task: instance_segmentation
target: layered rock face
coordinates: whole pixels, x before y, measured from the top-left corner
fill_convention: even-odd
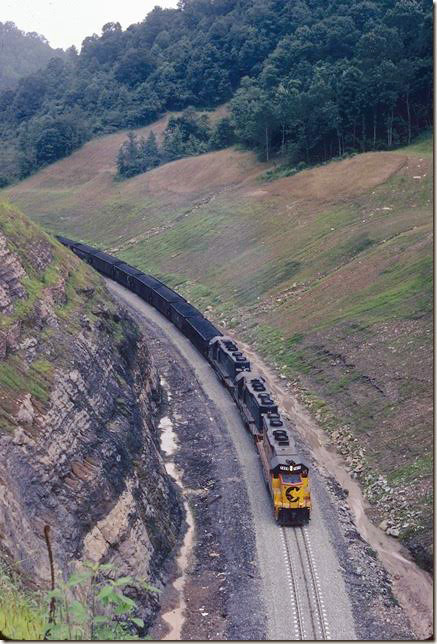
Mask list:
[[[12,558],[26,575],[42,587],[47,584],[50,574],[43,528],[49,525],[57,577],[65,577],[81,560],[113,561],[118,575],[130,574],[157,583],[163,563],[177,542],[181,521],[181,508],[176,490],[165,471],[159,449],[154,420],[159,400],[159,380],[146,344],[133,322],[112,303],[98,276],[79,260],[46,236],[14,211],[0,207],[0,552]],[[142,597],[143,617],[149,618],[155,598]]]

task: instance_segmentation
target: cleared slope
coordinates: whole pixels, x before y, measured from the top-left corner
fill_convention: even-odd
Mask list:
[[[177,161],[125,182],[114,181],[114,160],[120,134],[89,143],[70,157],[19,184],[7,194],[28,213],[51,229],[104,246],[138,266],[163,277],[203,309],[265,353],[305,397],[368,490],[376,519],[388,518],[388,525],[425,559],[431,543],[432,403],[432,203],[432,165],[430,137],[398,152],[368,153],[267,183],[261,177],[267,166],[258,163],[252,154],[231,149]],[[163,127],[163,120],[152,129]]]

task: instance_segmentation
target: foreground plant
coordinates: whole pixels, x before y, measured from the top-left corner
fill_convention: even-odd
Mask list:
[[[160,591],[143,580],[137,580],[130,576],[116,577],[112,579],[105,577],[113,568],[112,564],[100,564],[85,562],[81,569],[71,574],[66,582],[62,582],[46,595],[39,592],[26,591],[15,573],[0,566],[0,640],[4,637],[19,640],[138,640],[144,628],[143,620],[135,616],[138,604],[126,594],[128,589],[142,589],[154,593]]]
[[[143,580],[135,580],[131,575],[109,580],[101,574],[112,570],[112,564],[101,564],[90,562],[84,562],[82,570],[75,572],[65,581],[48,594],[48,598],[56,601],[53,621],[46,626],[45,638],[52,640],[105,640],[109,639],[128,640],[138,640],[138,629],[144,629],[144,621],[135,616],[137,603],[123,591],[128,588],[142,588],[150,592],[160,592]]]

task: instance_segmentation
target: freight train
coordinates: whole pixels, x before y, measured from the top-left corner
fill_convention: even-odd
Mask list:
[[[106,253],[85,244],[75,242],[62,236],[57,236],[58,240],[102,274],[118,282],[154,307],[180,330],[209,362],[233,398],[259,453],[263,473],[273,504],[274,515],[279,525],[303,525],[310,520],[311,502],[308,467],[302,462],[297,451],[291,426],[285,423],[264,378],[252,371],[250,362],[232,339],[224,335],[194,307],[178,294],[159,280]]]

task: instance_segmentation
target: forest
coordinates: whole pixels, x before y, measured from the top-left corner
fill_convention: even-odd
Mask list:
[[[61,49],[53,50],[46,39],[41,35],[34,32],[26,33],[19,29],[14,23],[10,22],[0,23],[0,91],[8,89],[15,88],[20,78],[24,77],[35,72],[39,69],[45,67],[52,57],[63,57],[65,52]]]
[[[358,151],[389,149],[410,142],[413,136],[432,126],[432,32],[433,28],[432,3],[427,0],[287,0],[180,0],[176,9],[155,8],[142,22],[123,30],[118,22],[104,25],[101,33],[85,38],[80,53],[72,46],[62,58],[52,58],[44,68],[21,78],[16,86],[0,92],[0,135],[2,142],[0,158],[0,185],[6,185],[66,155],[94,136],[149,124],[167,110],[208,109],[229,101],[230,119],[224,126],[229,141],[257,151],[261,159],[281,158],[291,163],[315,164]],[[183,144],[190,154],[205,151],[215,144],[199,138],[194,148]],[[181,142],[183,124],[173,123],[172,139]]]

